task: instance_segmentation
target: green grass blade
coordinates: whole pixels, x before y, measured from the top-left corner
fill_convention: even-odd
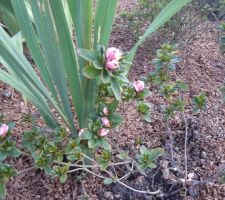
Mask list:
[[[180,10],[192,0],[172,0],[171,2],[167,4],[167,5],[159,14],[150,25],[147,29],[143,36],[141,36],[137,43],[134,46],[129,53],[128,57],[127,58],[127,62],[132,62],[134,58],[136,52],[139,46],[143,44],[147,37],[154,32],[164,24],[170,19]]]

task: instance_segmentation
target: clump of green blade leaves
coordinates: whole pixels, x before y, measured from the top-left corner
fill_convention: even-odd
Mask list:
[[[68,78],[71,87],[72,95],[76,97],[75,106],[76,106],[78,118],[80,112],[82,99],[79,77],[76,68],[76,60],[77,60],[73,45],[69,27],[67,23],[65,14],[63,9],[63,5],[60,0],[54,1],[54,5],[50,5],[49,1],[31,1],[31,7],[36,27],[37,35],[33,27],[24,3],[14,0],[12,2],[20,24],[21,28],[30,50],[39,69],[45,83],[64,114],[66,116],[64,120],[66,120],[70,127],[75,133],[75,128],[68,95],[67,81],[66,78]],[[56,11],[59,13],[55,15]],[[66,77],[66,72],[68,76]]]
[[[55,101],[51,97],[40,80],[38,76],[32,67],[28,62],[21,52],[19,48],[14,45],[13,41],[0,26],[0,49],[1,61],[6,68],[8,72],[1,70],[0,79],[4,81],[13,87],[17,89],[28,97],[31,102],[38,107],[40,111],[43,115],[43,117],[50,126],[55,127],[57,123],[53,116],[49,107],[47,104],[46,99],[54,105],[56,105]]]
[[[95,14],[93,14],[93,8],[94,0],[29,0],[29,9],[25,1],[11,0],[16,17],[28,47],[41,76],[41,81],[31,65],[22,54],[20,50],[13,44],[13,40],[9,38],[4,30],[0,27],[0,56],[2,64],[6,67],[7,71],[1,70],[0,79],[8,83],[26,96],[38,108],[46,122],[53,127],[57,126],[57,121],[52,113],[52,108],[58,112],[75,137],[77,136],[70,99],[70,94],[75,108],[80,127],[86,127],[89,115],[95,108],[95,102],[97,94],[96,87],[96,81],[88,79],[83,76],[82,71],[90,63],[77,56],[77,50],[78,49],[96,49],[98,44],[103,45],[107,48],[109,41],[118,0],[97,0]],[[127,61],[132,62],[137,49],[151,33],[155,31],[174,15],[178,11],[191,0],[172,0],[153,22],[140,39],[128,54]],[[76,50],[73,40],[71,32],[71,18],[75,29]]]

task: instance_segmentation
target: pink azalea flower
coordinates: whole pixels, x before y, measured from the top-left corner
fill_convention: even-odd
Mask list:
[[[103,128],[99,130],[99,136],[102,137],[106,136],[109,132],[109,130],[104,128]]]
[[[110,70],[114,70],[118,68],[119,67],[118,62],[119,61],[113,60],[111,61],[107,61],[106,63],[106,67]]]
[[[102,124],[106,127],[110,127],[110,122],[107,117],[103,117],[101,118]]]
[[[0,127],[0,135],[1,137],[5,137],[9,129],[9,128],[6,124],[2,124]]]
[[[106,57],[107,61],[113,61],[114,60],[119,61],[121,59],[122,55],[121,51],[118,49],[114,47],[110,47],[112,48],[108,48],[106,52]]]
[[[144,82],[140,80],[138,80],[134,82],[133,85],[136,92],[142,92],[144,90],[145,86]]]
[[[109,115],[109,111],[107,107],[104,107],[103,109],[103,113],[106,117],[107,116]]]

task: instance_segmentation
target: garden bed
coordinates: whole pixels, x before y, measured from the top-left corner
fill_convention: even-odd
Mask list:
[[[162,147],[167,151],[158,161],[158,169],[146,171],[146,174],[135,174],[125,181],[129,185],[137,189],[142,190],[150,189],[153,191],[159,189],[163,192],[164,197],[159,195],[153,196],[148,196],[131,191],[117,184],[113,184],[109,186],[104,186],[98,178],[80,173],[70,174],[66,183],[62,184],[56,179],[52,179],[39,170],[32,169],[28,171],[22,171],[32,166],[33,162],[29,157],[22,156],[18,159],[10,159],[9,163],[13,165],[19,171],[23,172],[7,184],[8,191],[7,200],[16,199],[30,200],[31,199],[64,199],[82,199],[82,196],[88,196],[92,199],[127,199],[136,200],[143,199],[217,199],[221,200],[225,198],[225,185],[219,184],[219,179],[225,168],[225,110],[220,100],[221,96],[220,88],[224,81],[225,73],[225,58],[220,54],[216,36],[217,28],[217,24],[208,23],[211,30],[197,36],[198,38],[179,52],[183,60],[178,66],[176,72],[177,78],[185,81],[189,86],[189,90],[185,96],[186,101],[190,102],[193,96],[199,94],[199,92],[205,92],[208,98],[207,109],[201,116],[191,114],[191,108],[186,110],[188,129],[188,174],[193,177],[194,183],[190,184],[187,191],[183,190],[183,185],[180,180],[184,178],[184,143],[185,125],[182,118],[176,118],[171,121],[171,131],[174,142],[173,152],[175,163],[172,162],[169,149],[170,143],[168,132],[160,116],[161,105],[163,101],[161,97],[156,93],[154,93],[154,87],[150,88],[152,95],[146,100],[153,105],[152,112],[152,123],[145,123],[138,115],[134,108],[128,104],[121,106],[119,112],[125,116],[124,122],[120,128],[111,133],[113,140],[122,148],[131,152],[136,152],[142,143],[151,148],[156,147]],[[20,94],[1,83],[0,88],[1,93],[0,98],[0,113],[4,114],[7,120],[16,122],[16,126],[13,131],[14,139],[20,142],[22,132],[31,128],[31,123],[23,117],[27,115],[28,110]],[[130,79],[134,80],[153,71],[153,67],[149,61],[155,56],[149,53],[151,46],[159,46],[156,44],[147,42],[139,51],[131,72]],[[111,40],[111,45],[121,48],[125,51],[129,49],[132,45],[133,38],[130,30],[120,26],[121,19],[118,15]],[[123,9],[132,10],[133,1],[121,1]],[[37,111],[33,108],[30,109],[38,122],[38,126],[42,127],[43,124]],[[124,174],[123,169],[118,169],[118,173]],[[8,92],[11,95],[4,95]],[[174,168],[180,169],[177,172]]]

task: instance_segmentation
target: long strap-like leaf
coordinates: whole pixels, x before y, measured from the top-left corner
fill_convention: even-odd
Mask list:
[[[93,0],[68,0],[69,7],[71,12],[71,14],[75,28],[75,33],[77,46],[78,48],[82,48],[91,49],[92,47],[92,37],[93,11]],[[80,57],[78,58],[79,62],[79,66],[80,70],[79,70],[83,88],[83,98],[82,115],[83,117],[82,122],[79,126],[83,127],[87,126],[87,120],[89,116],[89,114],[93,112],[94,111],[94,107],[96,95],[96,82],[93,80],[88,79],[82,75],[82,70],[88,63]]]
[[[115,14],[118,1],[119,0],[98,0],[96,10],[94,22],[94,46],[96,47],[97,44],[105,45],[107,48],[109,41],[112,29],[113,21]]]

